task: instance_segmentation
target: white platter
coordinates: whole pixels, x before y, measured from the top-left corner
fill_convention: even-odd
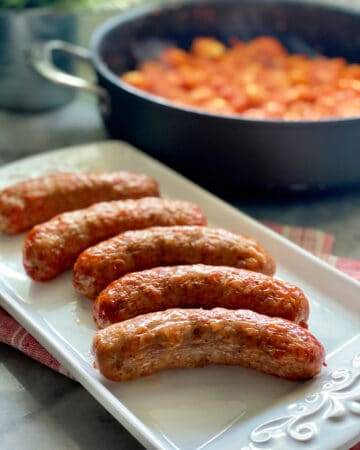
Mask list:
[[[277,276],[301,286],[310,300],[311,313],[309,328],[325,346],[327,354],[327,366],[318,377],[305,383],[289,382],[242,368],[217,366],[199,369],[173,370],[135,381],[117,384],[106,380],[93,368],[89,349],[95,329],[91,316],[91,303],[74,292],[69,271],[49,283],[33,283],[25,275],[21,261],[21,247],[24,236],[0,236],[0,305],[10,313],[44,345],[109,412],[135,436],[146,448],[156,448],[190,450],[195,449],[327,449],[348,448],[360,439],[360,284],[327,265],[147,156],[123,143],[108,141],[41,154],[0,168],[0,189],[24,178],[57,171],[80,170],[134,170],[149,174],[158,180],[164,197],[190,200],[200,205],[206,213],[211,226],[219,226],[255,237],[274,255],[278,266]]]

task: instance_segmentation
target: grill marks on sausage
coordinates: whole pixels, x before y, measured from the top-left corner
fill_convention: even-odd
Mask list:
[[[23,246],[23,263],[28,276],[37,281],[50,280],[73,265],[78,255],[87,248],[105,239],[130,229],[141,229],[156,225],[160,226],[181,225],[206,225],[206,219],[201,209],[195,204],[184,201],[148,197],[141,199],[98,203],[88,208],[61,214],[46,222],[35,227],[28,233]]]
[[[266,250],[256,241],[245,236],[235,234],[222,229],[216,229],[198,226],[174,226],[172,227],[153,227],[143,230],[129,231],[103,242],[84,251],[78,258],[74,266],[73,277],[73,283],[77,291],[91,298],[95,298],[109,283],[125,274],[158,266],[171,265],[205,263],[203,264],[231,266],[261,272],[272,276],[275,271],[275,262]]]
[[[113,282],[99,294],[94,303],[93,310],[94,320],[101,329],[113,323],[129,319],[141,314],[173,308],[192,308],[197,307],[210,309],[218,306],[231,309],[250,309],[269,316],[281,317],[295,322],[305,326],[309,315],[309,306],[308,301],[301,289],[291,284],[260,273],[223,266],[213,266],[199,264],[168,267],[160,267],[128,274]]]
[[[44,222],[61,213],[87,207],[97,202],[117,200],[134,199],[150,196],[159,196],[158,182],[147,175],[137,173],[121,171],[122,172],[88,173],[56,173],[23,181],[0,191],[0,231],[11,234],[18,233]]]
[[[320,372],[324,359],[324,348],[310,332],[294,323],[280,318],[272,318],[247,310],[232,310],[217,308],[211,310],[191,309],[179,309],[175,308],[139,316],[117,323],[97,332],[93,340],[92,349],[97,367],[104,376],[115,381],[123,381],[153,374],[162,370],[176,368],[202,367],[211,364],[239,365],[291,380],[309,379]]]

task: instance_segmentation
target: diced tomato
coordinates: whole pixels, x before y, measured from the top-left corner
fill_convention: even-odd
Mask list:
[[[281,118],[285,120],[317,120],[327,117],[347,117],[360,116],[360,64],[348,64],[344,58],[327,58],[323,56],[314,58],[299,54],[291,55],[276,38],[268,36],[261,36],[246,42],[232,37],[229,48],[213,37],[199,37],[193,40],[190,51],[186,51],[177,47],[169,47],[161,53],[156,61],[147,61],[134,70],[121,75],[124,81],[138,88],[173,101],[177,104],[191,106],[222,114],[241,114],[247,117],[258,118]]]

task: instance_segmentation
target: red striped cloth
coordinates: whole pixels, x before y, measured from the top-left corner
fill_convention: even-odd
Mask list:
[[[340,257],[331,254],[335,240],[334,236],[321,230],[310,228],[293,227],[270,222],[264,222],[265,225],[297,244],[306,250],[312,253],[326,262],[335,267],[339,270],[360,281],[360,261],[352,259]]]
[[[351,259],[338,257],[331,254],[335,240],[334,236],[330,234],[317,229],[296,227],[282,225],[270,222],[264,222],[267,226],[325,261],[335,267],[360,281],[360,261]],[[2,309],[0,307],[0,342],[10,345],[27,355],[52,369],[70,377],[71,376],[52,355],[51,355],[13,318]],[[359,443],[349,450],[360,450],[360,443]]]

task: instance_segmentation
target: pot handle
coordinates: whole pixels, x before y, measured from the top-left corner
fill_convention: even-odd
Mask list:
[[[31,65],[35,71],[50,82],[67,87],[82,90],[94,94],[99,97],[99,104],[101,113],[107,117],[110,113],[110,100],[108,92],[103,88],[92,82],[71,74],[67,73],[56,66],[53,61],[53,51],[60,51],[84,62],[92,64],[91,54],[89,50],[79,46],[60,40],[51,40],[40,46],[33,46],[28,53],[28,58]]]

